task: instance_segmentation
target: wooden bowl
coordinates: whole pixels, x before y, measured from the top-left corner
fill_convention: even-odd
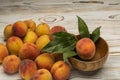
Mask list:
[[[94,58],[88,61],[85,61],[79,58],[79,56],[70,57],[69,59],[68,59],[72,66],[76,69],[82,71],[94,71],[101,68],[106,61],[106,60],[108,56],[108,45],[104,39],[103,38],[99,38],[95,45],[96,45],[96,52]]]

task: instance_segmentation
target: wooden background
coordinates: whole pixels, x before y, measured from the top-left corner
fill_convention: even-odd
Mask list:
[[[78,34],[77,27],[77,17],[75,16],[79,16],[83,18],[89,27],[90,31],[91,31],[97,27],[102,26],[101,31],[101,37],[103,37],[107,42],[109,46],[109,56],[107,60],[107,61],[103,67],[103,68],[98,71],[89,73],[81,72],[74,69],[72,69],[72,74],[71,72],[70,80],[115,80],[120,80],[120,0],[0,0],[0,42],[4,42],[3,39],[3,32],[4,28],[6,25],[11,23],[12,24],[16,21],[21,20],[32,19],[38,24],[42,22],[46,22],[47,23],[52,27],[55,25],[61,25],[65,27],[70,33]],[[17,73],[13,75],[9,75],[5,74],[0,64],[0,80],[21,80],[20,76]]]

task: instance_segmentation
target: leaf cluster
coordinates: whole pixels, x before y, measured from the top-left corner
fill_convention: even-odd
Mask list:
[[[65,60],[70,57],[77,55],[77,53],[75,51],[75,46],[78,40],[74,34],[72,34],[65,32],[56,32],[58,33],[54,33],[52,36],[54,40],[47,44],[47,46],[46,46],[41,50],[51,53],[59,53],[57,54],[62,53],[63,55],[63,59]],[[83,38],[87,37],[93,40],[94,43],[99,39],[100,35],[100,27],[99,27],[94,30],[93,31],[91,35],[88,28],[88,27],[84,21],[83,19],[78,16],[77,15],[78,19],[78,29],[80,37]]]

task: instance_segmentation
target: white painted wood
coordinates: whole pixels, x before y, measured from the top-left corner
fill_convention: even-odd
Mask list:
[[[8,24],[12,23],[12,24],[16,21],[21,20],[32,19],[38,24],[44,21],[44,19],[47,19],[48,22],[47,23],[52,27],[55,25],[61,25],[65,27],[70,33],[78,34],[77,27],[77,20],[76,15],[77,15],[83,18],[89,27],[90,31],[91,31],[97,27],[100,26],[102,26],[101,31],[101,37],[103,37],[107,42],[109,46],[109,56],[107,60],[107,61],[103,67],[103,68],[96,72],[88,73],[86,73],[80,72],[74,69],[72,69],[70,80],[81,80],[79,79],[86,80],[120,80],[120,0],[100,0],[97,2],[96,2],[92,0],[83,0],[83,2],[81,2],[78,0],[33,0],[0,0],[0,42],[3,42],[5,45],[5,42],[3,40],[3,33],[4,27]],[[19,74],[17,73],[13,75],[8,75],[5,73],[4,72],[2,68],[2,65],[0,65],[0,80],[19,80],[20,78]],[[54,20],[55,17],[56,19],[56,21],[52,22],[49,21]],[[48,18],[51,17],[53,18]]]

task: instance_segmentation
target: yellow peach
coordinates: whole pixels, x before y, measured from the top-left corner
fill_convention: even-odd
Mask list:
[[[23,40],[24,42],[28,42],[35,43],[37,39],[37,34],[36,33],[32,31],[28,31]]]
[[[0,63],[2,63],[4,58],[7,56],[8,56],[8,51],[5,45],[1,43],[0,44]]]
[[[19,37],[24,37],[28,29],[27,25],[22,21],[18,21],[14,23],[12,29],[13,34]]]
[[[35,32],[36,32],[38,36],[45,35],[51,34],[50,33],[49,25],[45,23],[43,23],[39,24],[36,28]]]
[[[32,43],[24,43],[22,47],[20,48],[19,53],[19,57],[22,59],[30,59],[34,60],[39,54],[39,51],[36,45]]]
[[[39,69],[45,68],[46,69],[50,70],[53,64],[55,63],[54,56],[48,53],[44,53],[40,55],[35,59],[35,61]]]
[[[5,57],[3,61],[3,65],[2,63],[4,71],[7,73],[12,74],[17,72],[19,67],[20,61],[22,60],[18,59],[20,58],[15,55],[10,55],[6,57]]]
[[[13,36],[9,38],[6,43],[6,47],[7,47],[10,54],[13,54],[18,56],[19,49],[21,48],[23,44],[22,40],[18,37],[17,36]]]
[[[44,48],[50,41],[50,39],[48,35],[43,35],[41,36],[37,39],[36,44],[39,49],[40,50]]]
[[[36,27],[36,23],[32,20],[27,20],[23,21],[25,22],[28,28],[28,32],[30,30],[31,31],[35,31]]]
[[[52,66],[51,71],[51,73],[54,79],[57,80],[67,80],[70,75],[70,71],[71,73],[69,65],[63,61],[58,61]]]
[[[52,77],[51,73],[46,69],[40,69],[34,74],[33,79],[34,80],[53,80]]]
[[[6,26],[4,30],[4,40],[7,40],[9,37],[13,36],[12,27],[12,25],[10,24]]]
[[[19,68],[19,73],[21,77],[25,80],[30,80],[34,77],[33,76],[37,70],[37,67],[34,61],[27,59],[25,59],[21,61]]]

